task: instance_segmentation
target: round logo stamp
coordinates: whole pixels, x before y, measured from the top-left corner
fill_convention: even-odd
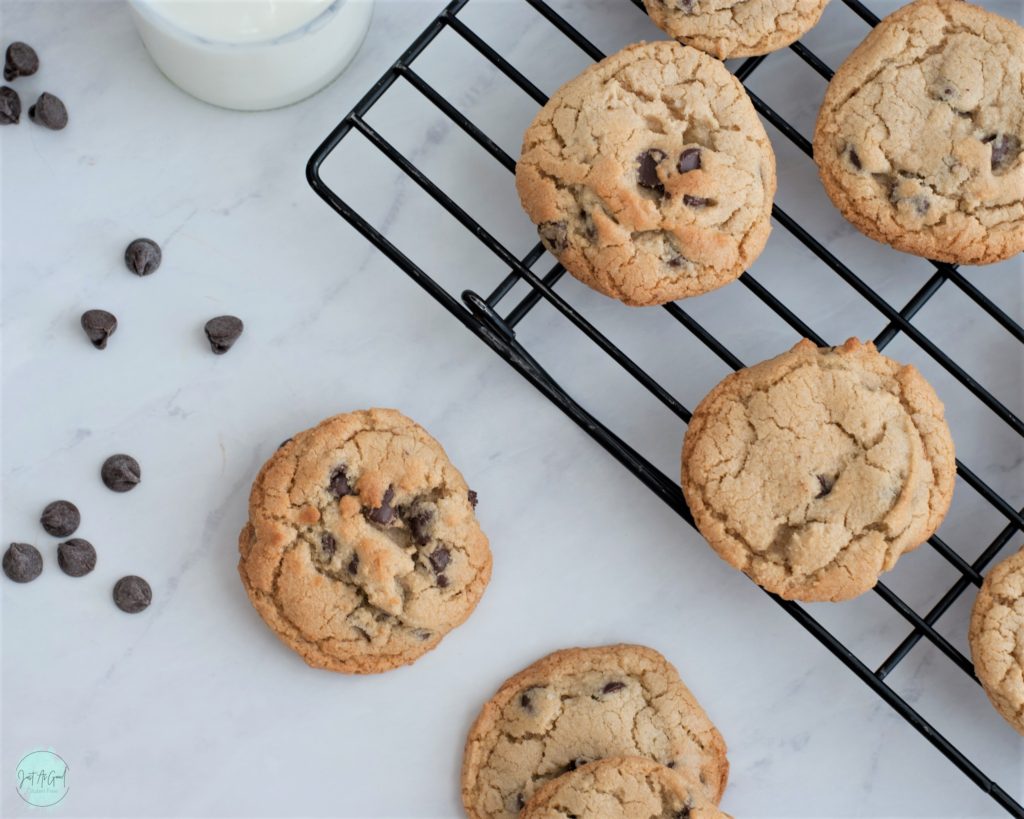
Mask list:
[[[16,777],[18,794],[28,804],[38,807],[46,807],[54,805],[61,801],[68,791],[68,767],[64,760],[54,752],[39,749],[24,756],[17,766]]]

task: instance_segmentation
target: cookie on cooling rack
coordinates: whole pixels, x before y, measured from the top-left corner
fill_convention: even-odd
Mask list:
[[[845,217],[867,236],[906,252],[951,263],[985,264],[1008,258],[1024,248],[1024,28],[962,0],[918,0],[886,17],[849,56],[831,80],[818,117],[814,139],[814,156],[827,193]]]
[[[602,647],[565,649],[547,656],[506,681],[481,711],[468,735],[462,771],[462,797],[469,819],[514,819],[544,783],[597,759],[613,756],[647,756],[692,778],[703,797],[716,805],[724,791],[728,772],[725,742],[670,663],[653,649],[632,645],[614,645]]]
[[[334,416],[288,440],[262,468],[251,490],[248,522],[241,532],[239,573],[253,605],[273,631],[311,666],[349,673],[377,673],[415,661],[470,615],[490,579],[491,559],[488,543],[474,516],[475,497],[438,443],[423,428],[395,410],[375,409]]]
[[[769,235],[771,207],[776,185],[774,154],[765,132],[741,84],[718,61],[701,52],[671,41],[632,45],[590,67],[556,91],[526,131],[515,182],[524,208],[536,226],[544,246],[577,278],[601,292],[631,305],[653,305],[706,292],[734,280],[761,252]]]
[[[707,798],[699,787],[678,772],[648,758],[638,757],[613,757],[588,764],[549,781],[536,792],[520,815],[521,819],[565,819],[570,816],[609,819],[654,819],[658,817],[685,817],[689,819],[732,819],[723,813]]]
[[[1006,721],[1020,733],[1024,735],[1024,548],[998,564],[987,574],[974,604],[969,630],[969,640],[976,673],[993,705]]]
[[[720,59],[763,55],[790,45],[817,24],[828,0],[644,0],[644,4],[653,22],[670,36]]]
[[[728,376],[705,397],[694,413],[684,439],[681,487],[699,530],[721,557],[766,589],[790,600],[831,601],[850,599],[873,587],[881,573],[891,569],[902,554],[917,547],[936,531],[951,504],[955,475],[954,447],[939,398],[918,371],[879,354],[873,344],[851,339],[839,348],[818,348],[806,338],[786,353]]]

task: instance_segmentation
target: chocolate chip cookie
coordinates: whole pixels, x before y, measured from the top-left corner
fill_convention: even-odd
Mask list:
[[[994,707],[1019,733],[1024,734],[1024,548],[998,564],[988,573],[975,601],[969,631],[969,639],[976,673]]]
[[[728,815],[721,812],[704,794],[701,788],[678,772],[648,758],[640,757],[614,757],[590,763],[547,782],[531,798],[520,815],[521,819],[565,819],[570,816],[610,819],[731,819]]]
[[[524,209],[537,227],[541,241],[572,275],[601,292],[631,305],[652,305],[703,293],[732,281],[761,253],[770,231],[770,212],[776,184],[774,155],[769,140],[741,84],[717,60],[673,41],[634,44],[594,65],[556,91],[526,131],[515,181]]]
[[[786,47],[797,40],[817,23],[828,0],[644,0],[644,4],[653,22],[673,38],[721,59],[761,55]]]
[[[462,770],[462,797],[469,819],[515,818],[542,784],[586,764],[609,756],[645,756],[693,778],[706,798],[716,804],[724,791],[728,772],[725,742],[672,666],[658,652],[642,646],[616,645],[603,647],[566,649],[547,656],[506,681],[492,699],[486,703],[468,735]]]
[[[936,531],[951,504],[955,475],[954,449],[941,401],[918,371],[879,354],[873,344],[851,339],[838,348],[818,348],[806,338],[784,354],[728,376],[697,406],[686,434],[682,457],[682,488],[699,530],[721,557],[766,589],[790,600],[833,601],[853,598],[875,585],[881,572],[892,569],[900,555],[917,547]]]
[[[814,156],[827,193],[845,217],[867,236],[906,252],[952,263],[986,264],[1008,258],[1024,249],[1024,28],[962,0],[917,0],[884,19],[842,64],[829,85],[818,117],[814,140]]]
[[[439,444],[424,429],[394,409],[373,409],[334,416],[286,441],[262,468],[251,490],[248,522],[241,532],[239,572],[252,603],[269,626],[311,666],[349,673],[377,673],[410,663],[438,644],[444,635],[467,618],[478,602],[490,578],[491,558],[487,540],[475,518],[470,490]]]

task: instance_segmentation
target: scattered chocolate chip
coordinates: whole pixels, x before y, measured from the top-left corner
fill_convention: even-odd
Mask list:
[[[436,579],[436,583],[439,588],[447,588],[449,584],[449,580],[445,574],[438,574]]]
[[[1007,134],[993,136],[985,141],[991,143],[991,167],[993,171],[999,171],[1009,167],[1021,152],[1021,140],[1015,136]]]
[[[699,169],[701,168],[701,148],[686,148],[680,155],[677,166],[679,173],[684,173]]]
[[[862,164],[858,154],[851,145],[848,152],[848,156],[851,163],[857,170],[862,170]]]
[[[282,448],[293,440],[290,436],[279,444],[278,449]]]
[[[84,312],[81,317],[81,325],[94,348],[102,350],[106,348],[108,338],[117,330],[117,319],[113,314],[107,311],[98,309],[92,309]]]
[[[530,697],[528,693],[523,693],[520,698],[520,703],[521,707],[529,711],[532,711],[532,703]]]
[[[2,560],[3,571],[10,580],[20,583],[27,583],[38,577],[42,570],[43,563],[41,554],[34,546],[24,543],[11,543]]]
[[[626,684],[620,681],[608,682],[603,688],[601,693],[608,694],[616,692],[625,688]]]
[[[676,268],[682,267],[687,261],[684,257],[680,255],[676,255],[668,260],[666,264],[671,267]]]
[[[429,557],[429,561],[435,573],[440,575],[447,567],[450,562],[450,553],[448,549],[442,546],[434,550]]]
[[[58,563],[61,569],[68,575],[72,577],[81,577],[91,572],[96,566],[97,557],[95,549],[89,541],[79,538],[75,538],[58,545]]]
[[[696,0],[677,0],[677,8],[682,12],[688,14],[693,13],[695,9]]]
[[[666,154],[658,149],[650,149],[637,156],[637,184],[642,187],[662,193],[664,192],[664,187],[657,173],[658,164],[665,159]]]
[[[688,806],[684,806],[680,811],[676,813],[674,819],[690,819],[691,815],[691,808]]]
[[[478,500],[478,495],[476,491],[469,489],[468,492],[468,499],[471,506],[474,510],[477,506]]]
[[[20,98],[16,91],[8,86],[2,86],[0,89],[0,125],[16,124],[20,121],[21,109],[21,103]]]
[[[365,640],[368,642],[371,642],[371,637],[369,633],[364,629],[357,626],[353,626],[354,630]]]
[[[56,537],[68,537],[80,526],[81,518],[78,508],[71,502],[64,500],[58,500],[49,504],[44,508],[40,521],[45,531],[49,534]]]
[[[429,630],[425,629],[414,629],[413,634],[418,640],[425,641],[429,639],[433,636],[433,632]]]
[[[113,491],[121,493],[129,491],[141,482],[141,469],[138,461],[129,455],[121,453],[110,456],[104,462],[101,468],[101,479],[106,486]]]
[[[421,508],[413,512],[406,514],[405,521],[415,542],[420,545],[425,545],[429,540],[434,516],[432,510],[425,508]]]
[[[556,255],[564,251],[568,247],[567,234],[567,224],[563,221],[542,222],[538,227],[538,235],[545,248]]]
[[[665,763],[665,764],[667,768],[673,769],[677,766],[675,760],[671,760]]]
[[[391,505],[394,497],[393,487],[389,487],[385,492],[380,506],[370,510],[366,513],[367,518],[373,522],[382,525],[388,525],[395,519],[395,511]]]
[[[338,498],[352,494],[353,492],[345,466],[340,466],[331,475],[328,487],[331,494]]]
[[[6,50],[3,76],[5,80],[9,82],[20,76],[29,76],[36,73],[39,67],[39,57],[33,48],[27,44],[19,41],[11,43]]]
[[[68,120],[67,110],[63,102],[57,97],[47,92],[43,92],[34,105],[28,109],[28,116],[31,121],[52,130],[60,130],[67,126]]]
[[[578,757],[573,759],[568,763],[567,768],[568,771],[574,771],[579,768],[589,763],[591,760],[582,757]]]
[[[158,269],[162,261],[162,252],[159,246],[154,240],[146,238],[140,238],[130,242],[125,251],[125,263],[130,271],[141,277],[150,275]]]
[[[235,343],[243,332],[244,325],[241,319],[230,315],[224,315],[213,318],[205,324],[204,331],[210,343],[212,351],[219,355],[226,353]]]
[[[354,575],[358,574],[359,562],[359,555],[354,553],[346,568],[349,574]]]
[[[921,216],[925,215],[930,208],[930,201],[924,196],[919,195],[917,196],[911,197],[910,202],[916,213]]]
[[[127,613],[139,613],[150,605],[152,598],[152,590],[147,581],[137,576],[131,575],[120,578],[115,585],[113,591],[113,599],[118,608]]]
[[[705,207],[711,203],[711,199],[703,197],[694,196],[687,194],[683,197],[684,204],[693,207]]]
[[[831,492],[835,482],[833,478],[829,476],[818,474],[817,478],[820,488],[819,494],[815,497],[820,498],[827,496]]]
[[[526,802],[523,794],[518,792],[515,802],[517,810],[521,811],[525,806]]]
[[[324,532],[321,537],[321,546],[325,556],[329,560],[333,558],[336,550],[336,540],[330,533]]]

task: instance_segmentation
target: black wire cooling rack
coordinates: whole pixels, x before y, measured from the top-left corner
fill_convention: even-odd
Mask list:
[[[539,243],[519,259],[367,121],[367,114],[400,78],[417,91],[509,172],[514,172],[515,160],[412,67],[441,32],[452,31],[541,106],[548,97],[458,15],[471,0],[453,0],[380,78],[313,154],[306,169],[309,183],[325,201],[499,355],[508,362],[691,525],[693,521],[676,480],[664,474],[575,399],[533,357],[516,336],[516,325],[541,301],[546,302],[683,422],[690,421],[691,411],[576,310],[554,287],[566,271],[557,264],[540,277],[532,269],[545,252]],[[458,299],[339,196],[321,177],[321,165],[347,135],[356,131],[462,225],[511,272],[486,296],[467,289]],[[959,573],[956,580],[923,617],[881,581],[873,591],[911,626],[908,634],[874,671],[798,604],[770,596],[901,716],[1012,816],[1024,817],[1024,808],[889,686],[885,679],[921,639],[927,640],[976,682],[971,661],[935,629],[936,623],[968,588],[981,585],[983,571],[1016,532],[1024,530],[1024,510],[1016,509],[958,459],[958,475],[1004,518],[1007,524],[973,562],[968,562],[937,535],[928,544]],[[777,204],[772,217],[889,322],[873,341],[880,351],[902,333],[1018,435],[1024,436],[1024,422],[946,354],[910,320],[942,287],[955,287],[1016,340],[1024,344],[1024,329],[952,266],[933,262],[934,272],[902,308],[896,309]],[[822,346],[829,344],[748,272],[738,281],[796,332]],[[745,365],[677,302],[662,308],[731,369]],[[520,0],[595,61],[605,56],[590,40],[541,0]],[[754,106],[760,114],[809,158],[813,152],[809,141],[747,87]],[[834,72],[805,46],[798,42],[789,49],[827,81]],[[744,83],[769,56],[746,59],[733,73]],[[842,0],[851,11],[872,27],[879,19],[858,0]],[[510,307],[503,301],[522,282],[529,291]]]

